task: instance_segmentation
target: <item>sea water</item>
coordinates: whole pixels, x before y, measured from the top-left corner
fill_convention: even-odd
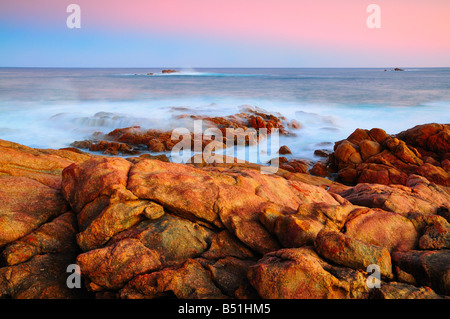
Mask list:
[[[419,124],[430,123],[450,123],[450,68],[407,68],[402,71],[395,71],[391,68],[239,68],[178,68],[179,73],[161,74],[162,68],[127,69],[123,68],[98,69],[64,68],[0,68],[0,138],[38,148],[57,148],[68,147],[73,141],[89,139],[94,132],[108,133],[114,129],[138,125],[142,127],[170,130],[180,125],[176,118],[180,114],[194,114],[214,116],[224,116],[238,113],[243,106],[258,107],[276,115],[283,115],[289,120],[294,119],[301,123],[301,128],[292,131],[296,136],[280,137],[280,145],[287,145],[293,152],[292,157],[314,159],[314,149],[332,149],[334,142],[345,138],[357,128],[367,129],[382,128],[389,134],[395,134]]]

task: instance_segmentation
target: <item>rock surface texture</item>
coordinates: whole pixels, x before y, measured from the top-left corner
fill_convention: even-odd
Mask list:
[[[365,299],[450,298],[450,195],[448,175],[448,125],[427,124],[390,137],[380,129],[356,130],[347,140],[336,143],[330,162],[347,185],[321,177],[280,168],[276,174],[260,174],[261,165],[247,163],[211,164],[177,164],[144,156],[125,158],[88,155],[72,149],[58,150],[39,150],[0,140],[0,298],[119,298],[130,299],[153,298],[302,298]],[[67,287],[68,265],[79,265],[82,281],[80,289]],[[380,280],[378,288],[371,285],[374,276]]]

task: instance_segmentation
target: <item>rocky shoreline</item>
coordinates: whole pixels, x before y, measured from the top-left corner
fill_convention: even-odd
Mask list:
[[[450,298],[450,124],[431,124],[417,126],[393,136],[380,129],[357,130],[345,140],[336,142],[332,154],[324,153],[322,162],[301,164],[301,159],[280,160],[280,169],[274,174],[260,174],[261,165],[248,163],[214,163],[178,164],[144,155],[126,158],[89,154],[74,148],[55,150],[35,149],[0,139],[0,298],[28,299],[43,298],[65,299],[80,298],[196,298],[367,299],[429,299]],[[242,117],[208,120],[224,128],[230,123],[260,127],[288,127],[282,119],[253,114],[254,118]],[[82,284],[80,288],[68,288],[68,265],[80,266]],[[378,267],[381,283],[378,288],[368,285],[371,264]],[[146,146],[156,137],[137,131],[140,135],[149,137]],[[120,149],[105,148],[112,154]]]

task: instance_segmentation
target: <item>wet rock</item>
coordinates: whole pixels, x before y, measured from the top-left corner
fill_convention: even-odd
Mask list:
[[[329,156],[332,152],[328,150],[324,149],[318,149],[320,150],[315,150],[314,153],[315,156],[323,157],[324,158],[328,158]]]
[[[174,137],[171,130],[143,129],[139,126],[135,126],[115,129],[107,134],[96,134],[89,140],[73,142],[71,146],[94,151],[100,151],[105,154],[114,155],[136,155],[143,151],[158,152],[167,152],[172,150],[174,146],[180,142],[185,138],[191,140],[186,142],[193,150],[196,146],[204,151],[208,145],[212,148],[211,142],[221,143],[221,147],[233,145],[244,145],[255,144],[262,138],[264,138],[276,130],[283,135],[290,135],[291,133],[284,128],[289,126],[290,122],[280,115],[276,116],[258,108],[249,108],[242,109],[242,112],[233,115],[217,117],[213,117],[198,115],[179,115],[175,120],[180,121],[180,126],[185,127],[189,127],[193,126],[193,121],[198,120],[202,121],[203,132],[196,132],[195,136],[193,130],[188,134]],[[222,140],[219,141],[204,132],[207,129],[219,132],[222,136]],[[259,129],[265,129],[265,133],[260,133]]]
[[[326,163],[322,162],[323,161],[319,161],[315,163],[309,171],[310,174],[317,176],[326,177],[330,175],[328,171]]]
[[[283,155],[288,154],[292,154],[291,150],[285,145],[284,145],[282,146],[281,146],[278,152],[278,153]]]
[[[279,164],[279,168],[295,173],[304,173],[304,174],[308,173],[309,168],[311,164],[310,162],[306,160],[295,159],[291,159],[286,162],[280,163]]]

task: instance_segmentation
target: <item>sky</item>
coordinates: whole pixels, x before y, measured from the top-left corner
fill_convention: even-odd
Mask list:
[[[450,67],[450,0],[444,0],[263,0],[0,0],[0,67],[181,67],[186,68],[205,67]],[[80,6],[80,28],[67,28],[67,19],[72,13],[66,10],[71,3]],[[369,28],[366,21],[373,12],[366,12],[369,4],[376,4],[380,9],[380,28]]]

